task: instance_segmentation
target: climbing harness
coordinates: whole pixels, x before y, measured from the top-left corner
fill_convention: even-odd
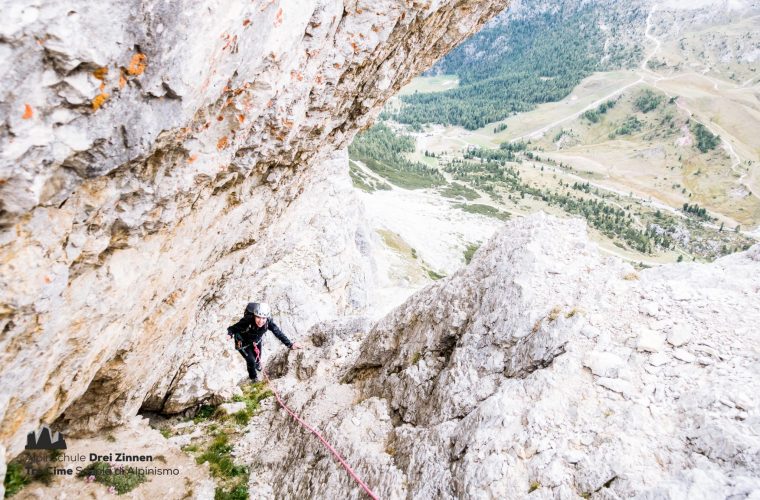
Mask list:
[[[303,427],[309,431],[314,435],[323,443],[349,474],[363,489],[373,500],[379,500],[379,498],[369,487],[356,473],[333,446],[314,428],[307,423],[284,403],[279,394],[273,386],[266,370],[261,364],[260,357],[260,352],[255,342],[236,349],[241,350],[251,346],[253,347],[257,362],[262,368],[262,372],[265,378],[281,407],[295,420]],[[237,344],[237,334],[236,336],[236,346]]]

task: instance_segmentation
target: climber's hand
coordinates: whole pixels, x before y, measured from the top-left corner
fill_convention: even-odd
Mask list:
[[[293,350],[301,349],[303,347],[299,344],[294,342],[291,346],[290,349]]]
[[[237,347],[238,349],[242,347],[242,341],[237,341]]]

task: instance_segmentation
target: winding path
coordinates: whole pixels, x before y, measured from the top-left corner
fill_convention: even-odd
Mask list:
[[[653,4],[647,16],[644,33],[644,37],[654,45],[642,61],[637,71],[640,78],[617,89],[604,97],[593,102],[582,109],[533,131],[509,140],[515,142],[529,138],[537,138],[543,136],[547,131],[560,124],[577,118],[587,111],[595,108],[605,101],[620,94],[627,89],[639,84],[644,84],[652,86],[671,98],[674,96],[659,86],[659,82],[690,76],[695,76],[703,78],[713,83],[714,90],[719,91],[718,84],[731,85],[730,83],[717,80],[704,74],[710,68],[705,68],[703,73],[690,72],[666,77],[658,74],[647,67],[650,60],[661,49],[662,43],[660,39],[650,33],[652,26],[652,18],[659,6]],[[697,119],[694,114],[681,99],[677,98],[675,102],[676,106],[687,115],[689,119],[701,124],[711,133],[720,137],[722,146],[731,158],[731,170],[740,176],[737,181],[750,195],[760,199],[760,193],[756,193],[746,181],[749,171],[740,169],[741,158],[730,141],[726,138],[726,134],[721,134],[706,120]],[[670,212],[678,212],[668,205],[660,202],[652,202],[653,205],[662,208],[668,207]],[[754,237],[760,236],[760,225],[756,231],[741,231],[745,234]],[[752,79],[735,86],[729,90],[745,89]],[[706,227],[717,228],[715,224],[703,223]]]

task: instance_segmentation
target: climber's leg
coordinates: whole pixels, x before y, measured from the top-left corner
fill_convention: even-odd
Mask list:
[[[255,355],[252,346],[247,346],[239,351],[244,358],[246,362],[247,369],[250,381],[257,381],[256,364],[257,366]]]

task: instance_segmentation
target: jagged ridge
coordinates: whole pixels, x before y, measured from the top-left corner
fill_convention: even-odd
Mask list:
[[[752,395],[760,369],[757,330],[759,289],[755,278],[760,270],[760,246],[707,264],[677,264],[639,272],[617,258],[604,258],[588,240],[584,224],[538,214],[510,223],[477,252],[469,267],[422,290],[370,329],[359,320],[315,326],[312,333],[314,347],[276,368],[285,375],[277,384],[297,407],[346,453],[350,461],[383,498],[524,497],[530,492],[541,498],[619,498],[638,495],[687,497],[697,490],[709,496],[744,495],[760,487],[760,441],[750,430],[760,419],[760,410]],[[238,448],[255,470],[254,492],[358,496],[358,491],[314,441],[271,411],[258,418],[259,433]]]

